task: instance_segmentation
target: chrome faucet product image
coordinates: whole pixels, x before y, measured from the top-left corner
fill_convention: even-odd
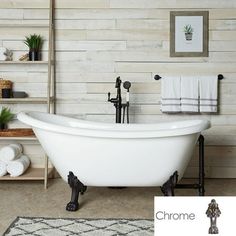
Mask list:
[[[209,203],[208,208],[206,212],[208,218],[209,216],[210,220],[210,227],[208,233],[211,234],[218,234],[219,232],[219,231],[216,224],[218,222],[216,222],[218,217],[220,216],[221,212],[219,208],[217,203],[216,203],[215,199],[212,199],[210,205]]]

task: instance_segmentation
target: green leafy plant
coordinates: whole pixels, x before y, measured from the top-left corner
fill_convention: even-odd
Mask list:
[[[4,107],[2,107],[0,114],[0,122],[1,128],[3,127],[14,118],[14,115],[15,114],[11,113],[10,108]]]
[[[187,25],[185,25],[184,28],[184,32],[187,34],[192,34],[194,30],[193,29],[191,25],[189,24]]]
[[[29,50],[33,50],[38,51],[40,50],[43,42],[43,40],[42,36],[34,34],[32,35],[28,36],[30,37],[26,36],[24,42],[29,48]]]

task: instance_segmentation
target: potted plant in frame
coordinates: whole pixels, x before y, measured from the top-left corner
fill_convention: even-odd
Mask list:
[[[194,30],[193,29],[191,25],[189,24],[184,26],[185,39],[189,41],[192,40],[192,35]]]
[[[10,109],[6,107],[2,107],[0,114],[0,130],[7,129],[7,124],[13,119],[14,115],[15,114],[11,113]]]
[[[40,51],[42,46],[43,40],[42,36],[34,34],[29,36],[26,36],[24,42],[29,48],[29,60],[32,61],[39,61],[40,59]]]

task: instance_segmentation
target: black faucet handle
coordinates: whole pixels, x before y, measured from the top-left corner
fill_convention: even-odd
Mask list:
[[[110,98],[110,96],[111,94],[112,93],[108,92],[108,101],[112,100]]]

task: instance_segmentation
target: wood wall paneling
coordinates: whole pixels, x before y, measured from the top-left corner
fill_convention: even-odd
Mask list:
[[[56,24],[57,92],[57,113],[94,120],[114,122],[115,108],[107,102],[107,92],[115,93],[114,82],[116,77],[120,76],[123,81],[128,80],[132,81],[131,94],[130,121],[135,122],[161,122],[175,120],[203,118],[209,119],[212,123],[212,128],[204,133],[206,140],[206,169],[207,177],[217,178],[219,177],[236,178],[236,43],[236,0],[223,1],[219,0],[211,1],[179,0],[161,1],[151,0],[56,0]],[[161,81],[154,81],[153,78],[156,73],[162,76],[183,74],[216,75],[220,73],[224,74],[225,79],[220,82],[219,105],[219,114],[178,115],[168,115],[160,113],[160,89]],[[169,58],[169,12],[174,10],[209,10],[209,58]],[[47,29],[29,26],[34,24],[43,25],[48,21],[47,0],[1,0],[0,7],[0,26],[7,25],[13,23],[19,25],[30,25],[26,28],[0,27],[0,45],[13,50],[15,59],[28,50],[22,42],[24,36],[33,33],[40,33],[47,40]],[[31,95],[43,96],[46,83],[46,69],[44,65],[31,66],[27,65],[0,65],[0,76],[14,81],[16,89],[25,90]],[[44,164],[37,158],[42,152],[37,144],[26,144],[27,153],[33,155],[33,162],[36,167]],[[197,175],[197,150],[186,172],[186,177],[192,177]],[[14,106],[10,105],[15,112],[25,109],[32,109],[43,110],[43,106],[24,104]],[[46,43],[43,49],[44,60],[48,57]],[[11,125],[20,126],[17,121]]]

